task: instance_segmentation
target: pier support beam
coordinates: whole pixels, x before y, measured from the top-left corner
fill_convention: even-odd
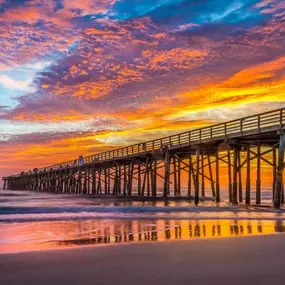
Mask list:
[[[220,201],[220,189],[219,174],[219,154],[217,150],[216,155],[216,197],[215,195],[216,199],[216,202],[219,203]]]
[[[157,161],[156,158],[153,162],[152,172],[151,172],[152,188],[152,196],[155,197],[157,196]]]
[[[128,185],[128,192],[127,192],[130,197],[132,194],[132,190],[133,174],[133,168],[134,170],[133,162],[131,162],[131,164],[129,166],[129,170]]]
[[[126,195],[127,191],[127,167],[125,164],[123,170],[124,171],[123,182],[123,195]],[[119,174],[120,176],[121,171],[120,169]],[[120,181],[121,184],[121,178],[119,179]],[[121,167],[120,168],[121,170]]]
[[[177,169],[176,162],[176,158],[174,155],[172,160],[173,162],[173,171],[174,187],[174,196],[176,197],[178,192],[178,188],[177,177]]]
[[[216,195],[215,190],[215,186],[213,177],[212,164],[210,155],[208,153],[208,161],[209,173],[211,186],[212,196],[215,197]]]
[[[261,147],[259,143],[257,146],[257,169],[256,186],[256,204],[259,205],[260,205],[261,201]]]
[[[282,175],[284,164],[284,158],[285,138],[285,134],[283,133],[280,134],[280,139],[278,151],[278,164],[277,169],[275,182],[275,186],[274,205],[275,208],[280,208],[281,202],[282,183],[283,183],[282,179]]]
[[[241,157],[241,152],[239,148],[238,155],[238,188],[239,198],[239,202],[242,203],[243,201],[242,184],[242,174]]]
[[[196,150],[196,167],[195,184],[195,195],[194,200],[196,205],[198,205],[199,201],[199,168],[200,154],[200,150],[198,147]]]
[[[237,171],[238,165],[238,154],[239,150],[237,146],[234,146],[233,157],[233,184],[232,188],[233,192],[232,199],[232,205],[236,205],[238,204],[237,197],[238,186],[237,179]]]
[[[189,159],[188,174],[188,190],[187,192],[188,196],[191,196],[191,191],[192,189],[191,190],[192,184],[191,186],[192,182],[191,178],[192,172],[191,170],[192,162],[191,154],[189,154]]]
[[[138,170],[137,168],[138,176],[137,182],[138,184],[137,188],[138,196],[141,196],[141,164],[139,161],[138,166]]]
[[[169,181],[170,175],[170,155],[168,150],[166,150],[164,160],[164,171],[165,169],[164,178],[164,187],[163,196],[166,197],[168,196],[169,191],[170,179]]]
[[[251,155],[250,149],[250,145],[248,145],[247,150],[247,156],[246,161],[247,165],[246,170],[247,175],[246,176],[246,201],[245,199],[246,205],[250,205],[251,193],[251,187],[250,170],[250,164],[251,160],[250,153]]]
[[[201,181],[202,179],[201,184],[201,191],[202,197],[205,197],[205,176],[204,172],[205,168],[204,163],[204,156],[202,152],[201,157]]]
[[[181,159],[182,158],[178,157],[178,172],[177,174],[178,178],[177,182],[178,182],[177,192],[178,196],[181,196]]]
[[[229,148],[227,155],[228,172],[228,187],[229,199],[229,203],[232,203],[232,179],[231,162],[231,153]]]

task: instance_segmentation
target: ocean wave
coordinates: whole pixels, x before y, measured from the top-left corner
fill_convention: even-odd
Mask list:
[[[93,206],[75,207],[77,206],[70,207],[66,206],[60,207],[0,207],[0,215],[15,214],[35,214],[58,213],[80,213],[84,212],[97,213],[170,213],[179,212],[177,213],[186,212],[222,212],[226,211],[237,212],[245,212],[243,211],[251,212],[255,211],[258,212],[262,212],[285,213],[282,209],[278,210],[268,207],[241,207],[235,207],[227,206],[229,207],[207,206],[196,206],[193,205],[189,206]]]

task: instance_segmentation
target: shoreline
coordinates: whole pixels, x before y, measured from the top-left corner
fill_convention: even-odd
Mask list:
[[[201,239],[186,241],[155,242],[128,244],[124,244],[109,246],[75,248],[62,250],[53,250],[0,255],[0,284],[24,285],[43,284],[105,284],[172,284],[176,282],[198,284],[264,284],[277,285],[285,278],[283,254],[281,254],[285,249],[285,235],[279,234],[269,235],[240,237],[232,238],[208,239]]]
[[[103,194],[89,194],[67,193],[62,193],[43,191],[34,191],[36,192],[29,190],[18,190],[0,189],[0,190],[7,191],[11,191],[12,194],[14,190],[15,192],[19,191],[27,193],[48,194],[56,195],[73,198],[82,197],[80,198],[97,199],[105,199],[106,201],[110,200],[117,201],[142,201],[140,202],[149,201],[155,201],[153,202],[160,201],[170,202],[173,201],[189,201],[194,202],[194,197],[193,195],[187,196],[169,196],[165,197],[161,195],[156,197],[152,196],[125,195],[121,194],[120,195],[107,194],[101,193]],[[206,197],[200,196],[198,200],[202,202],[206,201],[210,201],[215,202],[215,198],[213,197],[204,196]]]

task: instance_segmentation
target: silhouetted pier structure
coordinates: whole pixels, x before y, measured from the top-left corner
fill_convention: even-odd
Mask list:
[[[205,189],[206,181],[210,186],[212,195],[216,202],[220,202],[220,163],[227,165],[228,173],[228,201],[234,205],[245,201],[246,206],[251,204],[251,171],[255,167],[256,175],[256,191],[255,204],[261,204],[261,184],[262,172],[261,161],[272,167],[272,197],[275,208],[279,208],[284,201],[284,196],[282,175],[284,167],[285,123],[285,108],[275,110],[185,132],[178,134],[92,155],[42,168],[32,170],[4,178],[4,189],[14,189],[60,193],[87,194],[99,195],[108,194],[125,196],[178,197],[182,196],[181,185],[181,176],[186,174],[188,182],[186,196],[193,199],[197,205],[201,197],[205,196]],[[158,192],[158,180],[161,180],[163,191]],[[244,173],[246,184],[242,184]]]

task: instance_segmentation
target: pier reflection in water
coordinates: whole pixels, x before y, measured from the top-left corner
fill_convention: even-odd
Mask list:
[[[132,221],[116,220],[83,220],[79,221],[64,221],[34,222],[23,224],[19,223],[7,224],[2,224],[0,232],[0,253],[11,252],[28,251],[52,249],[60,249],[80,246],[145,242],[160,242],[174,240],[183,240],[230,237],[271,234],[285,232],[285,223],[281,220],[136,220]]]
[[[151,221],[149,224],[145,221],[129,221],[119,225],[115,224],[104,229],[104,234],[102,230],[95,230],[96,228],[92,223],[83,227],[82,235],[78,231],[78,236],[71,239],[56,241],[59,246],[76,245],[101,244],[116,243],[126,243],[137,242],[156,241],[179,240],[186,240],[202,238],[216,238],[240,236],[258,235],[265,234],[272,234],[285,231],[285,224],[281,221],[254,221],[236,220],[238,221],[226,220],[213,221],[211,220],[189,221],[169,221],[162,220],[158,221]],[[93,234],[86,235],[86,231]]]

